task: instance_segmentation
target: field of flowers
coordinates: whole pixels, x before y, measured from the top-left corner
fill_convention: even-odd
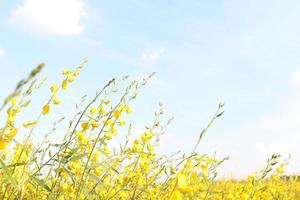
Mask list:
[[[218,179],[218,167],[229,158],[218,158],[214,155],[198,154],[197,148],[202,138],[217,118],[222,117],[224,104],[220,103],[215,114],[206,128],[201,131],[192,152],[185,152],[185,154],[175,153],[171,155],[158,155],[157,148],[161,137],[172,120],[164,120],[164,111],[162,105],[155,113],[153,123],[146,126],[144,131],[137,138],[133,138],[131,125],[125,122],[126,116],[132,114],[131,102],[136,99],[141,89],[155,74],[151,74],[140,81],[129,81],[128,76],[117,79],[111,79],[90,101],[85,95],[75,107],[73,117],[65,122],[63,118],[54,123],[53,128],[45,132],[44,140],[37,143],[33,142],[33,138],[37,131],[39,122],[48,118],[61,103],[61,93],[67,92],[68,89],[77,78],[87,62],[86,60],[73,70],[63,70],[61,82],[53,84],[49,90],[49,97],[40,109],[40,114],[29,119],[22,119],[21,125],[16,120],[21,112],[31,106],[31,95],[43,87],[44,80],[38,81],[37,76],[44,66],[40,65],[30,73],[28,77],[18,83],[14,91],[5,100],[1,108],[1,117],[6,119],[0,131],[0,199],[56,199],[60,200],[69,199],[87,200],[92,199],[171,199],[175,200],[188,199],[233,199],[292,199],[300,199],[300,182],[297,177],[284,176],[284,168],[288,163],[278,155],[272,155],[267,161],[265,168],[250,175],[247,179],[238,181]],[[61,143],[52,143],[48,139],[62,123],[68,123],[68,129],[59,134],[64,135]],[[117,148],[110,146],[111,142],[119,134],[125,139]],[[111,95],[119,97],[119,101],[112,101]],[[24,132],[18,131],[21,126],[26,127]],[[118,90],[119,86],[125,84],[124,90]],[[17,142],[16,137],[21,139]]]

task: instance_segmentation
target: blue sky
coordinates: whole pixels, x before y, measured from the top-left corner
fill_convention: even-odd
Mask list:
[[[299,172],[297,165],[300,161],[297,145],[300,141],[300,23],[300,1],[282,1],[266,0],[240,1],[236,0],[216,1],[191,0],[187,1],[148,1],[138,0],[120,1],[56,0],[13,0],[0,2],[0,67],[2,75],[0,85],[0,97],[3,97],[13,89],[16,82],[27,74],[31,68],[44,61],[47,66],[42,75],[49,78],[49,83],[59,80],[59,73],[62,68],[70,68],[80,63],[83,57],[88,56],[89,64],[78,81],[70,92],[79,94],[66,96],[67,101],[73,102],[85,93],[91,95],[112,77],[127,75],[136,78],[155,71],[157,75],[134,104],[135,116],[132,120],[138,127],[151,121],[152,113],[157,107],[158,102],[163,102],[168,114],[175,116],[175,121],[169,128],[162,142],[161,151],[169,153],[181,149],[189,153],[200,132],[214,112],[219,102],[223,101],[226,105],[226,113],[207,134],[198,151],[211,153],[216,152],[221,156],[227,155],[231,157],[221,170],[223,174],[239,176],[262,167],[266,159],[273,153],[292,154],[291,162],[288,168],[289,173]]]

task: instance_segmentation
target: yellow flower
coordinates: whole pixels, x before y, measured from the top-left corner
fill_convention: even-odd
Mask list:
[[[112,138],[112,134],[109,132],[105,132],[104,135],[107,140],[111,140]]]
[[[25,128],[29,128],[28,127],[36,125],[37,121],[33,121],[29,122],[23,123],[23,125]]]
[[[90,109],[90,114],[95,114],[97,112],[97,108],[93,107],[91,108]]]
[[[76,134],[79,138],[82,137],[86,136],[85,135],[85,133],[81,131],[77,131]]]
[[[88,143],[88,139],[84,132],[80,131],[77,131],[76,133],[78,137],[78,142],[81,144],[87,144]]]
[[[139,143],[139,142],[136,138],[133,142],[134,145],[138,145]]]
[[[151,141],[151,138],[155,135],[152,133],[143,133],[141,137],[141,140],[145,143],[147,143],[150,139]]]
[[[198,175],[196,171],[194,171],[193,173],[192,171],[191,178],[193,180],[195,180],[196,179]]]
[[[99,108],[99,113],[100,115],[104,115],[105,114],[105,110],[102,104],[101,104]]]
[[[13,106],[15,106],[17,103],[17,98],[15,97],[10,100],[12,101],[10,101]]]
[[[68,70],[62,70],[62,74],[66,76],[72,73],[72,71]]]
[[[104,146],[104,150],[103,148],[104,153],[108,155],[109,154],[112,152],[106,147],[108,146]]]
[[[18,133],[18,129],[17,128],[13,128],[6,136],[9,140],[13,139],[16,135]]]
[[[56,93],[59,89],[59,86],[57,85],[52,85],[50,88],[50,89],[52,93]]]
[[[67,89],[68,85],[68,83],[66,79],[64,81],[63,79],[62,85],[62,89],[65,90]]]
[[[55,96],[53,100],[53,103],[56,105],[58,105],[62,102]]]
[[[92,120],[91,124],[93,128],[95,128],[99,127],[99,123],[97,121],[93,120]]]
[[[64,191],[65,190],[68,188],[68,184],[66,183],[61,183],[61,187]]]
[[[279,181],[280,180],[280,176],[276,174],[272,174],[274,175],[271,175],[271,180],[274,181]]]
[[[50,106],[51,105],[47,104],[43,106],[43,114],[45,115],[49,114],[50,110]]]
[[[276,168],[276,170],[279,174],[283,174],[285,172],[283,167],[284,167],[282,164],[281,166]]]
[[[101,174],[101,169],[102,168],[98,167],[94,169],[94,172],[96,176],[101,176],[102,172]]]
[[[187,185],[186,176],[184,175],[185,174],[179,173],[177,178],[178,188],[181,189],[186,187]]]
[[[105,105],[108,105],[110,102],[110,100],[105,100],[103,101]]]
[[[8,145],[8,141],[2,138],[0,138],[0,150],[2,150],[6,149],[6,148]]]
[[[122,120],[121,120],[118,122],[119,126],[124,126],[122,125],[126,124],[126,122]]]
[[[120,111],[116,109],[113,114],[115,118],[119,118],[121,114],[121,112]]]
[[[73,74],[75,77],[79,75],[80,74],[79,70],[76,70]]]
[[[75,78],[75,76],[71,74],[72,75],[68,75],[68,82],[70,83],[74,82]]]
[[[183,199],[182,194],[178,191],[177,190],[173,192],[171,198],[171,200],[182,200]]]
[[[81,126],[84,131],[89,129],[89,123],[87,122],[83,122],[81,125]]]
[[[131,114],[132,113],[132,109],[127,103],[125,106],[125,111],[127,114]]]
[[[147,146],[147,150],[149,151],[153,151],[153,146],[149,144]]]

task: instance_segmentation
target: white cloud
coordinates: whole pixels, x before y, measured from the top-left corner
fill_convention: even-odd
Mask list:
[[[83,29],[83,28],[80,22],[81,17],[85,15],[84,7],[85,5],[83,0],[25,0],[15,8],[12,13],[11,18],[12,22],[22,28],[40,34],[46,34],[63,36],[79,34]]]
[[[5,50],[2,48],[0,48],[0,57],[1,57],[5,54]]]
[[[150,63],[156,62],[159,58],[165,51],[165,49],[163,48],[161,48],[153,52],[147,53],[143,53],[141,57],[141,61],[145,62]]]

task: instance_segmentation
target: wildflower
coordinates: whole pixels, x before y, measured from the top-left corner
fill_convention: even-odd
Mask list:
[[[81,126],[84,131],[89,129],[89,123],[87,122],[83,122],[81,125]]]
[[[179,189],[183,188],[187,186],[186,176],[184,174],[180,173],[179,172],[177,179],[178,187]]]
[[[10,132],[5,136],[10,140],[11,140],[15,137],[18,132],[18,129],[16,128],[12,128],[12,130],[10,130]]]
[[[92,156],[92,157],[91,161],[95,163],[96,162],[98,162],[98,159],[100,155],[100,152],[99,151],[95,151]]]
[[[94,172],[96,176],[101,176],[102,172],[101,174],[101,169],[102,168],[98,167],[94,169]]]
[[[100,105],[99,110],[99,115],[104,115],[105,113],[105,111],[103,105]]]
[[[89,140],[88,139],[84,132],[80,131],[78,131],[77,134],[78,138],[78,142],[81,144],[87,144]]]
[[[284,167],[282,164],[281,166],[276,168],[276,170],[279,174],[283,174],[285,172],[283,167]]]
[[[133,141],[133,145],[132,149],[134,152],[138,152],[142,150],[143,146],[140,144],[138,140],[135,140]]]
[[[191,179],[194,180],[196,179],[198,175],[196,171],[195,171],[191,173]]]
[[[105,105],[108,105],[110,102],[110,100],[105,100],[103,101]]]
[[[57,85],[52,85],[50,88],[50,89],[52,93],[56,93],[59,89],[59,86]]]
[[[143,133],[141,137],[141,140],[145,143],[146,143],[155,135],[152,133]]]
[[[15,106],[17,103],[17,98],[15,97],[13,98],[12,98],[10,102],[11,102],[12,106]]]
[[[33,121],[29,122],[23,123],[23,126],[26,128],[36,125],[37,121]]]
[[[98,128],[99,127],[99,123],[97,122],[98,121],[92,120],[91,124],[93,128]]]
[[[112,138],[112,134],[109,132],[105,132],[104,135],[107,140],[111,140]]]
[[[72,74],[76,77],[80,74],[79,70],[74,70],[76,71]]]
[[[69,75],[68,76],[68,82],[70,83],[74,82],[75,78],[75,76],[71,74]]]
[[[119,118],[121,114],[121,112],[120,111],[116,109],[113,113],[113,114],[115,118]]]
[[[62,89],[65,90],[67,89],[68,85],[68,84],[67,80],[63,80],[62,85]]]
[[[149,151],[153,151],[153,146],[149,144],[147,146],[147,150]]]
[[[90,114],[95,114],[97,112],[97,108],[93,107],[91,108],[90,109]]]
[[[119,126],[122,126],[126,124],[127,123],[123,120],[121,120],[118,122]]]
[[[9,145],[8,144],[7,140],[6,140],[2,138],[0,138],[0,150],[2,150],[7,149],[5,148]]]
[[[61,187],[64,191],[65,190],[68,188],[68,184],[64,182],[65,183],[61,183]]]
[[[65,76],[69,76],[68,75],[72,74],[72,71],[68,70],[64,70],[66,69],[62,70],[62,74]]]
[[[125,111],[127,114],[131,114],[132,113],[132,109],[127,103],[125,106]]]
[[[43,106],[43,114],[45,115],[49,114],[50,110],[50,106],[51,105],[47,104]]]
[[[178,191],[177,190],[173,192],[171,198],[171,200],[182,200],[183,199],[182,194]]]
[[[59,105],[61,102],[55,95],[53,101],[53,102],[55,105]]]
[[[106,147],[108,146],[104,146],[103,150],[106,155],[107,153],[107,155],[111,153],[111,151]]]

